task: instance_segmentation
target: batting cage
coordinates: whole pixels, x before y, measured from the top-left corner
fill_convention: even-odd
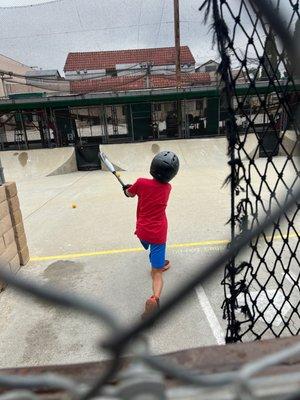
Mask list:
[[[256,397],[257,384],[273,386],[279,379],[278,373],[265,381],[260,374],[268,368],[286,362],[300,353],[299,343],[270,355],[266,346],[263,358],[260,353],[240,367],[229,358],[232,349],[237,348],[239,362],[244,361],[244,348],[255,344],[240,344],[226,347],[224,360],[219,356],[212,360],[210,372],[187,369],[189,359],[179,356],[176,363],[165,357],[156,358],[150,353],[146,333],[183,303],[199,285],[207,284],[216,272],[226,270],[222,283],[224,290],[223,316],[227,321],[226,343],[295,335],[300,333],[300,217],[299,213],[300,195],[299,151],[300,55],[299,47],[300,35],[299,0],[205,0],[200,8],[199,22],[202,14],[211,28],[220,58],[218,87],[221,103],[219,126],[225,121],[225,130],[228,140],[228,152],[229,176],[224,184],[228,185],[231,210],[228,220],[231,230],[230,244],[213,258],[201,263],[196,273],[186,278],[162,303],[158,309],[146,318],[124,325],[116,313],[102,305],[98,298],[94,299],[26,278],[0,265],[0,279],[21,292],[54,305],[92,317],[107,328],[107,336],[100,344],[110,360],[105,362],[102,369],[98,369],[98,362],[93,365],[98,379],[82,384],[81,378],[88,373],[77,374],[77,379],[55,374],[41,374],[38,367],[34,376],[11,375],[11,371],[1,376],[0,387],[8,389],[24,388],[28,391],[5,394],[0,399],[38,399],[33,391],[38,389],[51,396],[45,389],[58,389],[74,399],[107,398],[190,399],[194,398],[245,399],[272,398],[299,399],[299,374],[284,374],[280,390],[293,390],[291,397],[272,397],[267,391]],[[175,393],[164,386],[164,377],[173,379],[182,385]],[[128,368],[129,373],[119,374],[126,364],[123,357],[132,351],[133,355]],[[190,360],[195,362],[204,355],[202,347],[198,352],[192,349]],[[214,396],[212,390],[225,390],[231,384],[232,393]],[[115,169],[101,153],[102,160],[123,184]],[[232,371],[223,370],[225,359],[229,360]],[[294,379],[295,385],[291,385],[290,377]],[[199,391],[190,395],[193,388]]]
[[[286,26],[295,44],[300,42],[299,1],[283,0],[269,1],[262,5],[258,2],[221,0],[204,2],[202,8],[206,13],[206,20],[212,16],[214,34],[221,58],[220,68],[221,112],[225,114],[230,174],[226,182],[230,186],[231,204],[230,220],[232,240],[237,240],[271,215],[273,211],[295,193],[295,189],[299,182],[299,121],[297,115],[300,96],[300,76],[295,66],[292,40],[282,41],[289,33],[282,28]],[[241,253],[227,263],[223,282],[225,297],[223,306],[224,318],[228,320],[226,342],[244,341],[298,334],[300,329],[299,203],[285,212],[258,236],[247,244]]]

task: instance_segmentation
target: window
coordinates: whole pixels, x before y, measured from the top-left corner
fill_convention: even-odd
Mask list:
[[[205,68],[205,71],[208,72],[216,72],[217,68],[217,65],[213,64],[209,65],[208,64]]]
[[[196,110],[203,110],[203,100],[196,100]]]
[[[125,116],[127,112],[128,105],[123,105],[122,108],[122,115]]]
[[[112,68],[113,69],[106,69],[106,75],[109,76],[115,77],[117,76],[117,72],[116,69]]]

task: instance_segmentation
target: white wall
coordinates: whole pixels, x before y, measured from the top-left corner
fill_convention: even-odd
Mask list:
[[[37,81],[32,80],[28,81],[25,77],[12,77],[10,78],[6,75],[5,79],[0,79],[0,98],[14,93],[50,92],[57,91],[70,92],[70,84],[67,82],[60,81],[53,83],[49,83],[49,81],[35,80]],[[5,56],[0,54],[0,71],[11,72],[15,74],[19,74],[25,76],[27,72],[34,70],[34,69],[17,61]]]
[[[0,54],[0,70],[19,74],[24,75],[29,71],[33,69],[32,68],[12,59]],[[0,97],[4,97],[5,95],[10,93],[10,90],[12,85],[9,83],[5,83],[5,81],[1,80],[0,89]],[[17,86],[17,90],[21,92],[30,92],[30,90],[26,87],[21,84]],[[22,83],[26,83],[26,82],[25,78],[18,78],[19,82]]]

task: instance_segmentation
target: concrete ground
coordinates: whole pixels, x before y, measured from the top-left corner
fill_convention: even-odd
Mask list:
[[[125,198],[118,183],[110,173],[102,171],[82,172],[18,182],[19,194],[32,260],[21,272],[24,277],[48,284],[95,299],[107,307],[126,325],[140,317],[146,299],[151,293],[151,284],[147,253],[142,251],[134,234],[136,199]],[[95,322],[85,316],[38,302],[15,292],[11,287],[0,295],[1,326],[0,331],[0,367],[9,367],[93,361],[104,359],[106,355],[99,347],[99,342],[107,333],[105,326]],[[220,252],[229,238],[229,227],[226,223],[230,214],[230,203],[229,188],[222,188],[223,182],[229,171],[225,165],[216,165],[208,160],[207,165],[193,168],[183,167],[173,182],[173,189],[168,208],[169,227],[168,256],[172,263],[172,269],[165,273],[164,296],[168,295],[200,268],[206,261]],[[198,287],[180,308],[147,334],[153,353],[162,353],[199,346],[224,343],[226,323],[222,318],[223,288],[220,283],[223,277],[223,271],[219,271],[204,287]],[[146,170],[121,172],[125,182],[132,183],[138,176],[148,176]]]

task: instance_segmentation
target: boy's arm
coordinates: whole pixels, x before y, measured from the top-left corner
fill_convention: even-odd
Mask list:
[[[123,190],[126,197],[136,197],[134,196],[138,195],[139,187],[139,179],[132,185],[128,184],[123,187]]]
[[[135,195],[130,193],[127,189],[126,192],[127,197],[135,197]]]
[[[135,197],[136,193],[134,192],[129,191],[129,189],[134,189],[134,185],[128,184],[123,186],[123,191],[126,197]]]
[[[124,186],[123,189],[124,193],[126,197],[133,197],[136,195],[131,193],[130,193],[128,189],[133,185],[130,184],[128,184]]]

